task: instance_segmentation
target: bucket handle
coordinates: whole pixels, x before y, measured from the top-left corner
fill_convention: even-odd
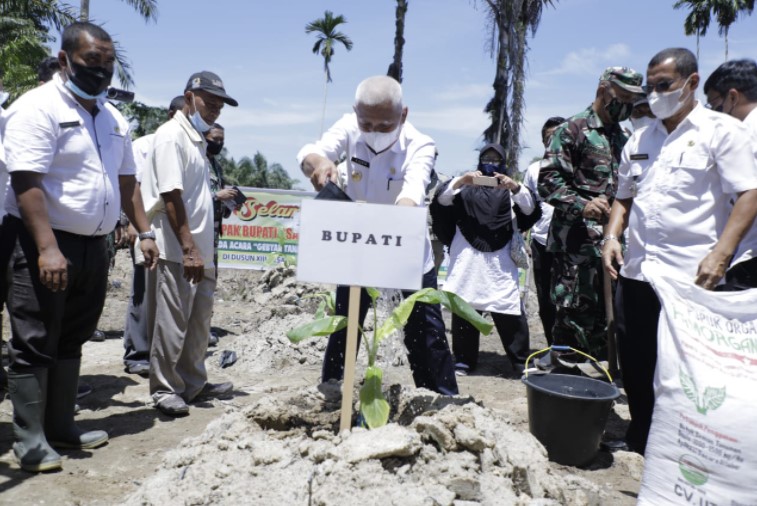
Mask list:
[[[611,383],[613,383],[612,377],[609,371],[604,367],[601,364],[597,359],[579,350],[569,346],[561,345],[552,345],[552,346],[536,351],[528,356],[525,363],[525,377],[528,377],[528,373],[529,369],[528,364],[533,357],[539,354],[550,350],[567,351],[573,351],[591,360],[603,371]]]

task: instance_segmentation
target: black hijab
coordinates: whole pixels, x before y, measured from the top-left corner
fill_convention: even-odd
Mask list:
[[[458,219],[457,224],[466,240],[476,249],[483,252],[490,252],[500,250],[510,241],[513,231],[511,213],[511,205],[510,192],[506,188],[471,185],[465,185],[455,198],[454,204]],[[480,151],[481,156],[488,150],[495,149],[505,161],[505,150],[499,144],[487,144]]]

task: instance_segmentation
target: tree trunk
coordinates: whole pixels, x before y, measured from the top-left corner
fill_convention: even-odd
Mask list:
[[[80,3],[80,21],[89,21],[89,7],[90,1],[88,0],[81,0]]]
[[[729,28],[730,27],[726,26],[724,31],[725,45],[725,61],[728,61],[728,34]]]
[[[521,149],[520,144],[520,128],[523,120],[525,77],[525,66],[527,46],[526,38],[527,34],[527,26],[523,21],[519,21],[516,28],[517,46],[514,56],[516,60],[511,63],[513,73],[512,86],[510,116],[510,132],[507,140],[506,151],[508,159],[508,168],[514,176],[518,171],[518,163]]]
[[[320,135],[319,137],[323,135],[325,124],[325,116],[327,99],[328,83],[328,76],[326,73],[326,76],[324,86],[324,100],[322,114],[322,121],[321,126]]]
[[[697,52],[697,60],[699,63],[700,49],[700,30],[701,29],[697,28],[696,36]]]
[[[508,92],[510,87],[508,77],[508,51],[510,42],[509,38],[508,27],[503,23],[499,23],[499,39],[496,77],[494,86],[495,90],[495,99],[499,107],[497,113],[496,130],[495,134],[489,142],[493,142],[505,146],[509,132],[509,123],[507,120],[507,102]]]
[[[402,74],[403,68],[402,63],[404,42],[405,44],[404,33],[405,16],[407,11],[409,0],[397,0],[396,17],[396,27],[394,43],[395,48],[393,61],[390,65],[386,75],[394,78],[400,83],[402,83]]]

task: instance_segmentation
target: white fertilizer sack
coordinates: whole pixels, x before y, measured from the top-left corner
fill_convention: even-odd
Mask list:
[[[662,304],[658,336],[658,359],[654,385],[656,401],[638,504],[650,506],[669,504],[688,504],[700,506],[757,506],[757,353],[757,289],[741,292],[713,292],[704,290],[691,283],[645,272],[646,277],[651,280]]]

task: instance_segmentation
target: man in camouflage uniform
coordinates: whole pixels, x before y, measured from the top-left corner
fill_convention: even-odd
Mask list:
[[[642,95],[642,75],[627,67],[610,67],[603,72],[600,78],[594,102],[585,110],[570,118],[555,131],[541,163],[538,192],[546,202],[555,207],[547,242],[547,251],[555,253],[552,268],[552,299],[557,309],[556,319],[553,329],[554,344],[572,346],[586,352],[602,355],[606,344],[606,321],[603,294],[603,274],[600,243],[617,187],[617,170],[621,152],[627,138],[619,123],[629,118],[635,101]]]

